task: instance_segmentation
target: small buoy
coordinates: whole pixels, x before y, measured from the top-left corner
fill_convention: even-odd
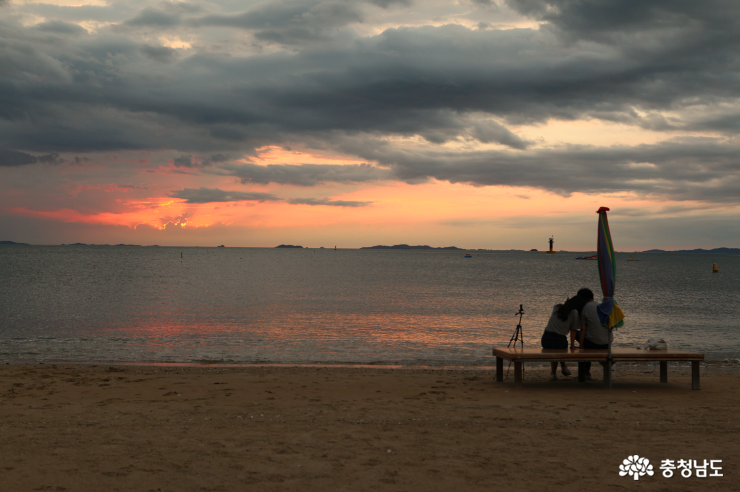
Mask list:
[[[713,266],[713,273],[718,273],[719,271],[718,267],[716,263],[714,263]]]

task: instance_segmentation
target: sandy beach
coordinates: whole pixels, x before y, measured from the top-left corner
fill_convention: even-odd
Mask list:
[[[703,371],[701,391],[692,391],[688,369],[671,368],[668,384],[659,384],[657,367],[622,369],[615,373],[615,389],[607,391],[597,382],[578,384],[573,376],[551,384],[544,369],[526,370],[524,388],[516,389],[511,381],[495,384],[493,371],[312,367],[250,367],[244,368],[137,366],[7,365],[0,367],[0,474],[3,491],[84,491],[399,490],[543,490],[736,490],[740,481],[740,373]],[[722,477],[663,477],[658,467],[663,459],[722,460]],[[618,474],[623,458],[636,454],[650,459],[656,474],[636,481]]]

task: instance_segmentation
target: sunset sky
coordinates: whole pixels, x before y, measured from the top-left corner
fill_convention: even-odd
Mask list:
[[[740,3],[736,1],[459,0],[355,0],[213,1],[0,0],[0,239],[36,244],[85,243],[271,247],[283,243],[315,247],[353,247],[400,243],[499,249],[547,249],[547,239],[554,234],[556,250],[595,250],[598,207],[607,205],[616,250],[740,247]]]

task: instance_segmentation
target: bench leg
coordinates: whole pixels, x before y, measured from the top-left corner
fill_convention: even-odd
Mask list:
[[[700,372],[699,361],[692,361],[692,390],[700,390]]]
[[[582,362],[578,362],[578,382],[582,383],[585,382],[585,372],[584,363]]]
[[[604,387],[607,389],[612,389],[612,371],[611,362],[608,358],[607,361],[604,365]]]
[[[668,381],[668,370],[667,361],[660,361],[660,382],[663,383],[667,383]]]
[[[515,368],[515,386],[520,387],[522,386],[522,362],[520,361],[516,361],[514,362]]]
[[[496,356],[496,381],[499,382],[504,382],[503,365],[504,359],[500,357]]]

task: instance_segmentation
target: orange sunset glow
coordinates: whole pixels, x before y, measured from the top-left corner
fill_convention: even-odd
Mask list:
[[[422,10],[409,2],[350,2],[329,9],[325,1],[231,4],[219,1],[187,8],[182,4],[112,4],[95,0],[22,1],[0,4],[7,19],[0,36],[7,43],[7,78],[13,103],[0,102],[0,176],[0,228],[9,240],[36,244],[95,243],[272,247],[281,243],[348,247],[406,243],[493,249],[532,249],[554,234],[559,248],[584,251],[594,249],[592,214],[601,206],[611,207],[611,227],[620,232],[617,249],[708,248],[737,245],[740,180],[736,126],[739,104],[733,84],[720,84],[733,69],[716,65],[684,43],[698,33],[673,20],[694,17],[697,26],[710,21],[678,6],[663,6],[644,14],[638,37],[635,24],[614,22],[591,30],[570,20],[586,14],[576,4],[557,9],[548,3],[429,1]],[[660,69],[678,53],[686,53],[686,68]],[[703,46],[715,46],[716,31],[706,30]]]

